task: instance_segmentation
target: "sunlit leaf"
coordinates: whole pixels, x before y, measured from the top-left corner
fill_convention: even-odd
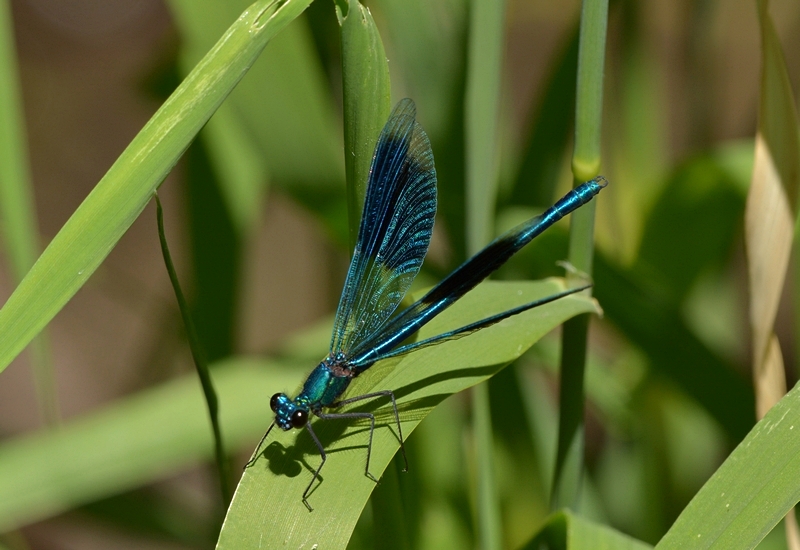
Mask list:
[[[368,423],[318,421],[313,425],[328,455],[321,479],[307,498],[314,511],[310,513],[300,499],[320,460],[319,453],[307,432],[284,432],[274,429],[262,448],[259,459],[245,472],[225,521],[218,545],[220,549],[277,546],[312,547],[315,543],[330,548],[344,548],[375,484],[363,474]],[[575,314],[596,311],[593,301],[576,295],[530,311],[473,335],[378,364],[353,382],[347,395],[358,395],[384,389],[392,389],[397,398],[404,435],[408,435],[435,406],[450,395],[484,380],[521,354],[544,334]],[[421,330],[418,338],[424,338],[557,291],[562,286],[556,279],[537,282],[485,282]],[[378,420],[374,438],[370,470],[378,478],[400,446],[393,428],[391,407],[382,402],[375,413]],[[275,391],[289,389],[276,387]]]
[[[754,548],[800,499],[800,438],[796,437],[800,426],[800,384],[776,404],[737,447],[692,500],[656,547],[662,549]]]

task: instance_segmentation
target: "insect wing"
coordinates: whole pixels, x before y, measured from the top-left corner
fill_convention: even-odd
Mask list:
[[[360,343],[350,356],[351,366],[357,369],[366,368],[378,359],[389,356],[389,352],[409,336],[461,297],[505,263],[512,256],[534,238],[561,218],[587,203],[607,184],[606,180],[601,176],[582,184],[568,193],[544,213],[529,220],[503,234],[458,267],[424,296],[391,319],[371,339]]]
[[[415,105],[410,99],[404,99],[396,105],[381,133],[373,158],[357,242],[337,311],[331,342],[331,353],[342,352],[346,354],[361,342],[370,340],[396,309],[419,270],[430,243],[436,207],[436,178],[432,153],[429,141],[421,126],[415,122]]]

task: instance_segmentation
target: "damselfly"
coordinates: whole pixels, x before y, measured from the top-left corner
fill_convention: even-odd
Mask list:
[[[272,396],[270,404],[276,418],[261,441],[248,466],[256,461],[260,447],[276,423],[282,430],[305,427],[319,450],[322,460],[302,496],[303,503],[311,510],[307,497],[327,458],[325,451],[308,419],[311,413],[322,419],[364,419],[370,422],[365,475],[374,480],[369,469],[375,418],[370,412],[324,412],[364,400],[388,396],[392,405],[402,453],[405,461],[402,432],[395,396],[388,390],[340,399],[352,380],[378,361],[412,352],[424,347],[461,337],[497,323],[509,317],[585,289],[590,285],[570,289],[512,309],[431,338],[403,345],[403,341],[487,277],[535,237],[563,217],[590,201],[606,184],[605,178],[599,177],[577,186],[546,211],[503,234],[457,268],[420,299],[399,312],[395,312],[420,268],[430,242],[436,209],[436,177],[432,152],[427,136],[415,119],[416,110],[412,100],[404,99],[396,105],[382,131],[373,156],[358,238],[336,314],[329,353],[310,374],[298,395],[294,399],[280,392]]]

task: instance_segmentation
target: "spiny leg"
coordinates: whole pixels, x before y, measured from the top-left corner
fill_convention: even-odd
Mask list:
[[[244,467],[245,470],[256,462],[257,458],[259,455],[259,451],[274,425],[274,421],[269,427],[261,439],[259,443],[253,453],[250,459]]]
[[[350,418],[366,418],[370,420],[371,427],[369,433],[369,441],[368,445],[366,466],[365,471],[365,475],[375,482],[379,481],[369,472],[369,467],[372,443],[375,424],[375,418],[373,414],[365,412],[336,413],[324,414],[326,413],[316,412],[317,416],[324,420]]]
[[[385,390],[377,392],[371,393],[353,397],[331,404],[328,408],[337,408],[349,404],[363,400],[380,397],[389,396],[391,400],[398,430],[398,437],[404,461],[404,472],[408,472],[408,463],[404,445],[404,440],[395,397],[393,392],[389,390]],[[370,439],[367,456],[367,473],[368,477],[372,477],[368,470],[371,453],[372,439],[372,433],[374,430],[374,415],[369,415],[372,419],[372,424],[370,434]]]
[[[307,499],[308,494],[314,482],[319,476],[319,474],[326,461],[327,457],[324,449],[320,441],[311,427],[311,423],[309,422],[305,426],[319,450],[322,460],[310,482],[303,493],[302,497],[302,501],[309,511],[313,511],[313,509],[308,502]]]

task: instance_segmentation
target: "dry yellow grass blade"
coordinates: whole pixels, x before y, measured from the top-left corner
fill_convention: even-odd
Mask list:
[[[757,415],[760,420],[786,392],[784,365],[780,345],[773,330],[791,252],[797,206],[797,192],[800,169],[800,153],[796,111],[793,94],[786,70],[785,59],[768,11],[768,0],[761,0],[758,4],[761,33],[762,65],[760,93],[759,126],[756,138],[753,174],[745,212],[745,230],[750,290],[750,316],[753,344],[753,370]],[[785,517],[787,545],[790,550],[800,550],[800,536],[793,510]]]
[[[767,352],[759,369],[754,370],[754,381],[756,396],[756,410],[758,419],[763,418],[772,406],[780,400],[786,392],[784,365],[780,345],[776,336],[772,334],[768,345]]]
[[[767,144],[760,131],[756,138],[754,168],[745,211],[745,229],[750,289],[750,318],[753,337],[754,381],[766,378],[761,372],[767,367],[766,362],[768,355],[774,357],[768,350],[790,255],[794,226],[794,218],[787,195]]]

